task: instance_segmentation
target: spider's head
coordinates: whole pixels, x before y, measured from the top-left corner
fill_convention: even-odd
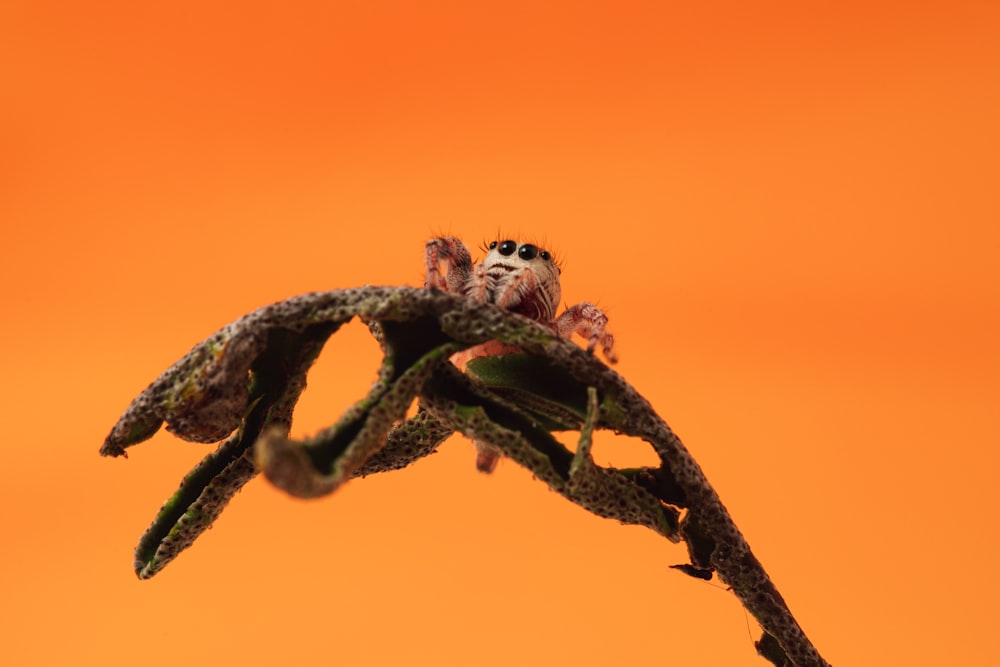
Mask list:
[[[512,307],[533,319],[546,321],[552,319],[560,298],[560,267],[550,252],[530,243],[521,243],[511,240],[489,242],[486,248],[487,253],[482,265],[488,275],[497,281],[491,289],[496,290],[489,300],[495,303],[503,303],[507,298],[511,299],[510,305],[504,307]],[[529,270],[536,279],[531,283],[540,294],[524,293],[521,288],[508,295],[503,294],[508,286],[525,285],[515,276]]]
[[[522,243],[511,240],[491,241],[486,247],[487,254],[483,264],[488,268],[492,266],[501,265],[514,269],[530,269],[536,274],[540,282],[551,280],[557,281],[561,271],[558,263],[555,258],[550,252],[531,243]]]

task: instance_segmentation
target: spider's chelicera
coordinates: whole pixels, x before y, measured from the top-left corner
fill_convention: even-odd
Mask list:
[[[520,243],[513,240],[493,241],[486,247],[487,253],[483,262],[474,263],[466,246],[456,237],[441,237],[428,240],[425,249],[426,271],[425,287],[443,290],[494,304],[528,317],[549,327],[561,337],[570,338],[575,332],[588,340],[587,349],[592,351],[599,346],[609,362],[617,362],[612,334],[607,331],[607,316],[593,304],[585,302],[569,307],[559,317],[554,316],[561,296],[560,268],[551,253],[531,243]],[[456,355],[454,362],[461,367],[472,358],[519,351],[515,348],[493,340]],[[478,443],[477,469],[488,473],[494,470],[500,454],[487,444]]]

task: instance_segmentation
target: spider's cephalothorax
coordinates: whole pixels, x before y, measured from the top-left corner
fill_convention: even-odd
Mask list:
[[[425,250],[426,270],[425,287],[449,291],[494,304],[528,317],[549,327],[559,335],[569,339],[575,332],[588,339],[587,351],[592,351],[599,345],[609,362],[616,363],[613,336],[606,330],[607,316],[594,305],[584,302],[568,308],[557,318],[555,313],[561,295],[559,266],[549,252],[533,244],[508,240],[491,242],[487,247],[487,255],[481,263],[473,264],[469,251],[461,241],[454,237],[439,237],[427,242]],[[452,360],[461,367],[472,358],[518,351],[515,347],[492,341],[466,350]],[[478,450],[477,467],[484,472],[493,472],[500,455],[492,446],[476,442]]]

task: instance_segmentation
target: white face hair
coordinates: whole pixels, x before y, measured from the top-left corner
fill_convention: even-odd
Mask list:
[[[530,271],[535,275],[539,289],[544,290],[547,300],[554,310],[561,297],[561,288],[559,278],[560,270],[551,254],[547,251],[529,243],[520,244],[514,241],[494,241],[489,244],[487,254],[482,263],[483,269],[497,287],[501,287],[512,277],[523,271]]]

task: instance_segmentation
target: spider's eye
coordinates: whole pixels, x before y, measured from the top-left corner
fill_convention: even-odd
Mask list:
[[[529,244],[523,244],[519,249],[518,254],[521,259],[526,260],[531,260],[535,258],[538,254],[538,249],[536,246]]]
[[[501,242],[498,250],[500,254],[505,256],[509,256],[513,254],[517,248],[517,244],[513,241],[508,241]]]
[[[539,254],[539,255],[544,261],[548,261],[552,258],[549,252],[544,250],[541,250]]]
[[[489,244],[488,248],[489,250],[493,250],[494,249],[497,247],[498,243],[497,241],[493,241]]]

